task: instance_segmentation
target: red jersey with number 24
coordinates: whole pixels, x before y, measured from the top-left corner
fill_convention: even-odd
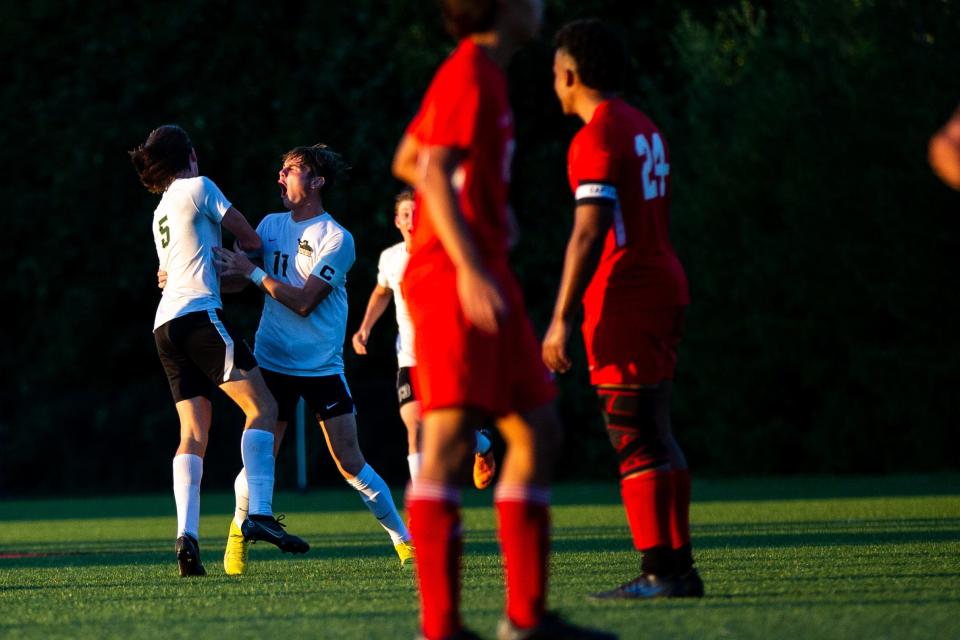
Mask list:
[[[606,236],[598,268],[584,296],[585,313],[594,318],[612,312],[682,306],[690,303],[686,275],[669,239],[669,218],[671,191],[669,153],[666,144],[654,123],[643,113],[616,97],[600,103],[591,120],[572,139],[568,155],[568,176],[577,204],[604,204],[614,208],[613,222]]]
[[[514,145],[513,116],[509,105],[506,77],[498,65],[470,39],[464,39],[438,70],[424,98],[420,110],[406,130],[425,148],[420,153],[428,153],[430,145],[460,149],[467,153],[453,175],[459,206],[483,260],[506,260],[508,231],[507,216],[510,163]],[[452,266],[437,236],[419,193],[412,234],[411,256],[407,270],[408,277],[427,265],[434,267]]]

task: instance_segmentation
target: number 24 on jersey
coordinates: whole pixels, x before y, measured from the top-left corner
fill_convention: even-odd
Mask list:
[[[655,132],[651,136],[652,145],[643,134],[635,135],[634,146],[637,156],[643,159],[643,165],[641,171],[643,185],[644,199],[649,200],[666,195],[666,179],[670,171],[670,166],[666,161],[665,150],[660,134]]]

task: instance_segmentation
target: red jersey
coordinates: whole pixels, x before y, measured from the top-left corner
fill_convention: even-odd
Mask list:
[[[485,260],[506,260],[508,230],[507,215],[510,165],[514,144],[513,118],[508,99],[507,81],[504,72],[487,54],[470,39],[464,39],[437,71],[418,112],[406,131],[424,147],[439,146],[460,149],[467,154],[453,176],[459,206],[478,249]],[[417,205],[413,223],[410,261],[406,273],[414,273],[420,265],[453,266],[438,238],[423,201],[417,193]]]
[[[671,194],[669,155],[666,144],[654,123],[644,114],[617,97],[600,103],[591,120],[572,139],[568,155],[568,176],[577,204],[592,203],[610,204],[614,209],[614,219],[606,238],[598,267],[584,296],[585,315],[597,318],[603,313],[687,305],[690,301],[686,276],[669,238],[669,215]]]

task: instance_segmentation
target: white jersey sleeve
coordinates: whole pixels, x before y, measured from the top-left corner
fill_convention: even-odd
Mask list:
[[[355,261],[355,247],[352,235],[344,229],[341,233],[332,234],[319,249],[316,263],[310,274],[325,280],[332,288],[337,288],[345,283],[347,273]]]
[[[215,223],[220,224],[227,211],[231,208],[232,204],[226,198],[220,189],[213,181],[206,177],[199,177],[201,188],[196,194],[195,198],[198,210],[209,217]]]
[[[380,287],[391,289],[393,288],[391,284],[389,274],[390,261],[389,248],[380,253],[378,262],[377,283]]]

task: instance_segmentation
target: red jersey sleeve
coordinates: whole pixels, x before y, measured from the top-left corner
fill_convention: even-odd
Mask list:
[[[480,109],[480,83],[465,69],[446,64],[438,73],[425,96],[419,111],[407,128],[407,132],[424,145],[466,149],[470,148],[474,141]]]
[[[568,155],[568,176],[577,204],[602,203],[611,204],[617,201],[616,183],[619,175],[617,157],[610,145],[592,127],[586,126],[577,134],[571,144]]]

